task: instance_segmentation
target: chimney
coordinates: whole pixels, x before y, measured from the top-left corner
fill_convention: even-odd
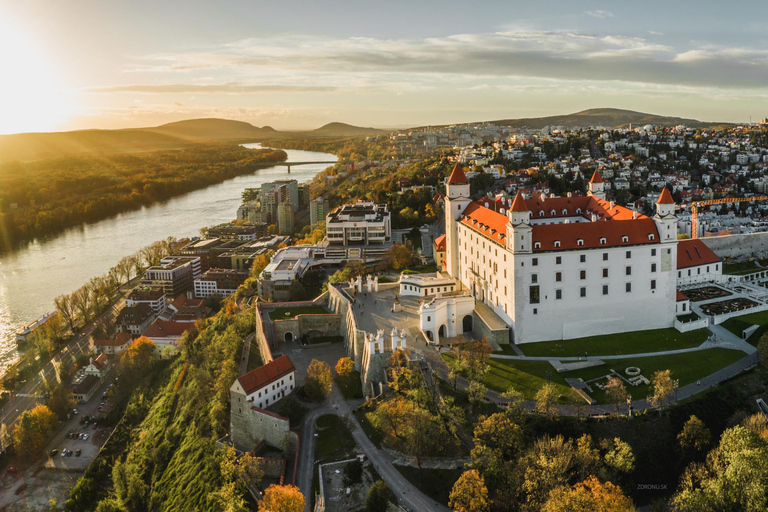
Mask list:
[[[547,197],[545,193],[542,193],[541,196],[541,202],[544,202],[545,201]]]
[[[638,217],[638,213],[637,211],[633,211],[633,220],[636,220]]]

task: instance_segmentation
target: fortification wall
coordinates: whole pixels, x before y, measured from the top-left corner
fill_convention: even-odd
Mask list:
[[[768,233],[749,233],[745,234],[726,235],[715,237],[705,237],[700,239],[720,258],[760,257],[768,255]]]

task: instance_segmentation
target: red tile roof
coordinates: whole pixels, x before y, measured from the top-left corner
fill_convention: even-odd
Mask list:
[[[676,290],[676,300],[677,302],[690,300],[688,298],[688,297],[678,290],[677,292]]]
[[[132,340],[132,334],[125,332],[121,332],[112,340],[94,340],[94,346],[105,347],[118,347],[123,345],[127,343]]]
[[[444,234],[437,237],[434,241],[434,246],[435,250],[440,251],[445,251],[446,249],[446,235]]]
[[[658,233],[655,222],[650,218],[618,205],[611,206],[610,202],[592,196],[548,198],[544,200],[530,199],[524,200],[526,210],[532,211],[532,219],[572,217],[584,218],[591,214],[595,215],[595,222],[578,222],[554,224],[533,224],[532,236],[534,245],[533,252],[587,248],[610,247],[658,243]],[[470,203],[463,213],[461,223],[501,245],[505,244],[507,216],[484,206],[485,200]],[[606,239],[604,244],[599,243],[602,238]],[[556,240],[560,242],[559,247],[555,247]],[[627,236],[627,242],[623,241],[623,236]],[[584,242],[579,246],[579,239]]]
[[[147,329],[143,334],[145,336],[149,338],[172,337],[179,337],[189,330],[193,328],[195,324],[188,322],[181,322],[169,321],[157,319]]]
[[[673,199],[671,194],[667,188],[665,187],[662,191],[657,201],[657,204],[674,204],[674,199]]]
[[[689,239],[678,242],[677,255],[677,269],[722,262],[704,242],[699,239]]]
[[[467,184],[468,181],[460,165],[457,163],[452,171],[447,184]]]
[[[295,368],[288,356],[284,355],[238,378],[238,380],[247,395],[252,393],[295,371]]]
[[[597,170],[595,170],[589,182],[590,183],[605,183],[601,176]]]
[[[511,206],[511,210],[519,212],[529,211],[529,210],[520,192],[517,193]]]

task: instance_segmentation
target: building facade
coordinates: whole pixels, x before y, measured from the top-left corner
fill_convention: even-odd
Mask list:
[[[235,293],[238,287],[248,279],[250,272],[246,270],[222,269],[210,269],[202,274],[199,278],[194,281],[194,289],[195,297],[200,299],[213,296],[224,297]]]
[[[292,391],[296,385],[295,367],[288,356],[284,355],[256,369],[237,378],[231,387],[232,408],[239,408],[238,413],[242,414],[242,410],[254,407],[261,409],[273,405]]]
[[[604,184],[597,171],[590,182],[588,196],[559,197],[543,196],[526,199],[519,193],[514,199],[483,199],[474,202],[469,199],[469,184],[461,168],[457,165],[447,183],[446,206],[446,269],[476,300],[485,304],[511,328],[516,344],[667,327],[674,325],[676,295],[677,221],[671,194],[665,189],[656,205],[656,215],[651,218],[605,200]]]
[[[365,245],[385,242],[390,240],[391,234],[391,219],[386,204],[378,204],[368,201],[358,201],[357,203],[340,207],[326,216],[326,227],[327,239],[330,244],[353,245]]]
[[[320,221],[323,221],[330,212],[330,208],[329,201],[322,197],[318,197],[310,202],[309,206],[310,214],[310,223],[312,227],[316,226]]]

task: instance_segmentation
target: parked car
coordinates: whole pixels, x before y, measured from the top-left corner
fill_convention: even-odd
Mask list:
[[[73,413],[74,415],[78,415],[78,409],[73,409]]]
[[[81,449],[77,449],[75,453],[76,458],[81,456]]]
[[[65,457],[66,455],[67,450],[65,449],[63,449],[60,454],[61,457]]]
[[[58,449],[52,449],[50,455],[52,456],[54,456],[58,453]]]
[[[83,440],[88,440],[89,436],[90,435],[86,433],[86,434],[83,435]]]
[[[67,457],[71,457],[73,455],[73,451],[68,449],[66,455]]]
[[[92,426],[93,429],[95,430],[97,427],[97,422],[94,422]]]
[[[81,434],[78,434],[78,439],[83,439],[84,434],[83,433],[79,433]]]
[[[17,468],[13,466],[12,466],[8,468],[7,472],[11,474],[13,474],[17,473]]]

